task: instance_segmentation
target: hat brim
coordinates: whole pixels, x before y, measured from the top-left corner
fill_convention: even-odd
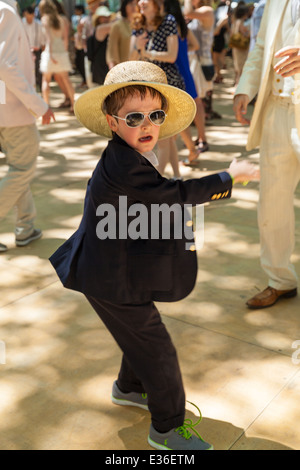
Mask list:
[[[138,81],[131,82],[110,84],[91,89],[82,94],[76,101],[74,110],[77,118],[85,127],[94,133],[104,137],[111,138],[113,133],[107,123],[106,116],[102,109],[103,101],[113,92],[117,90],[128,86],[139,85],[148,86],[157,90],[167,99],[168,103],[167,117],[160,129],[159,140],[174,136],[178,134],[189,126],[193,122],[196,112],[196,105],[194,99],[186,92],[178,88],[166,84],[162,84],[154,82]]]

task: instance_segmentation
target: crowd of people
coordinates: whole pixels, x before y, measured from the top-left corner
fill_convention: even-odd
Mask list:
[[[180,135],[188,151],[188,159],[179,163],[176,140],[177,136],[173,136],[158,143],[158,171],[163,175],[168,162],[172,167],[174,180],[181,179],[181,165],[195,165],[200,154],[209,150],[206,134],[206,119],[221,117],[212,108],[213,84],[220,82],[232,26],[240,31],[245,31],[245,11],[251,10],[241,1],[232,12],[229,0],[221,0],[212,6],[212,0],[86,0],[86,6],[76,4],[72,15],[67,15],[62,2],[55,0],[41,0],[18,14],[23,18],[21,35],[24,48],[28,40],[34,60],[36,89],[28,91],[28,83],[16,87],[29,93],[27,99],[42,102],[42,109],[47,111],[46,120],[55,118],[50,107],[51,95],[51,81],[55,80],[64,97],[60,107],[74,114],[75,89],[69,73],[78,73],[82,79],[78,92],[103,84],[107,72],[116,65],[131,60],[142,60],[154,63],[163,69],[167,76],[169,83],[185,91],[193,97],[196,107],[194,122],[197,133],[196,141],[192,139],[190,128],[182,130]],[[34,232],[33,223],[35,210],[28,183],[34,174],[33,169],[36,159],[29,146],[25,154],[29,153],[28,176],[24,175],[25,187],[30,199],[30,214],[19,214],[16,231],[18,240],[24,244],[41,235]],[[13,166],[0,184],[14,194],[2,207],[3,217],[5,207],[9,208],[14,206],[22,188],[15,185],[16,170]],[[12,51],[2,24],[3,45],[1,51],[2,63],[6,53],[12,56],[20,54],[18,48]],[[35,125],[32,114],[23,108],[16,122]],[[248,50],[232,49],[235,64],[241,64],[240,53],[245,60]],[[31,220],[31,224],[24,230],[21,221],[23,217]],[[1,145],[4,150],[8,144],[2,139]],[[236,70],[236,82],[241,72]],[[14,0],[9,0],[10,5],[16,6]],[[0,250],[5,251],[7,246],[1,245]],[[8,115],[13,112],[10,106]],[[4,124],[8,119],[1,118]],[[35,79],[30,76],[29,83]],[[16,104],[15,113],[19,110]],[[6,77],[4,71],[1,78]]]
[[[87,8],[81,4],[75,6],[73,14],[69,20],[59,0],[42,0],[35,10],[31,7],[25,9],[23,22],[31,43],[32,50],[35,55],[36,81],[46,103],[50,102],[50,83],[53,78],[58,84],[65,97],[60,107],[69,109],[73,114],[74,102],[74,90],[69,74],[72,70],[80,74],[82,81],[77,90],[81,91],[103,84],[107,73],[111,68],[119,63],[135,59],[151,61],[163,68],[167,75],[169,83],[187,91],[195,100],[197,111],[194,121],[197,131],[196,141],[192,139],[190,129],[182,130],[181,137],[189,153],[183,164],[188,166],[196,163],[200,154],[209,150],[206,134],[206,120],[221,117],[212,108],[213,85],[222,81],[222,70],[225,66],[224,58],[228,50],[232,54],[235,73],[235,83],[237,84],[249,50],[250,40],[250,20],[254,6],[247,5],[241,0],[233,10],[229,0],[221,0],[213,5],[212,0],[138,0],[125,0],[113,2],[97,0],[87,0]],[[163,174],[167,163],[171,164],[175,179],[182,178],[177,153],[176,137],[160,143],[158,148],[159,170]],[[233,46],[229,50],[230,38],[241,34],[246,40],[243,48]],[[35,18],[35,14],[42,19]]]

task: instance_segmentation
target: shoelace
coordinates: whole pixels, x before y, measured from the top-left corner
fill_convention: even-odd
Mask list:
[[[176,432],[180,435],[187,440],[191,438],[192,434],[189,430],[189,429],[194,432],[196,436],[204,442],[203,438],[200,435],[195,428],[198,424],[199,425],[202,420],[202,414],[198,406],[193,403],[188,401],[188,403],[189,403],[195,407],[198,411],[199,413],[199,417],[198,419],[194,424],[191,419],[188,418],[184,420],[184,424],[176,429],[175,432]]]

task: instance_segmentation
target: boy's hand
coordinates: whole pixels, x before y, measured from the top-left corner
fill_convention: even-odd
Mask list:
[[[254,165],[246,161],[237,161],[235,158],[228,169],[229,174],[234,178],[234,183],[246,183],[250,181],[256,181],[260,179],[260,170]]]

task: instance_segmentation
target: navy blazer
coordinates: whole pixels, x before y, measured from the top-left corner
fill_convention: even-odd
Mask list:
[[[171,181],[161,176],[152,164],[143,156],[129,146],[116,134],[106,148],[88,184],[83,217],[78,229],[52,256],[50,260],[65,287],[81,292],[86,295],[120,304],[139,304],[151,301],[177,301],[188,295],[194,287],[197,274],[197,261],[196,252],[187,249],[186,243],[191,243],[192,234],[183,229],[181,237],[177,238],[172,230],[177,224],[186,225],[184,217],[185,205],[196,205],[215,200],[231,197],[232,183],[230,175],[226,172],[186,181]],[[181,208],[181,213],[170,217],[171,224],[170,237],[166,240],[161,227],[159,236],[151,237],[152,221],[150,215],[152,206],[164,204]],[[124,222],[128,231],[131,223],[137,228],[137,218],[133,216],[135,204],[142,204],[148,215],[148,236],[133,237],[124,235]],[[119,197],[123,197],[132,213],[122,214]],[[116,230],[106,238],[102,234],[106,223]],[[114,208],[115,217],[109,219],[105,208]],[[99,227],[103,229],[99,235]]]

